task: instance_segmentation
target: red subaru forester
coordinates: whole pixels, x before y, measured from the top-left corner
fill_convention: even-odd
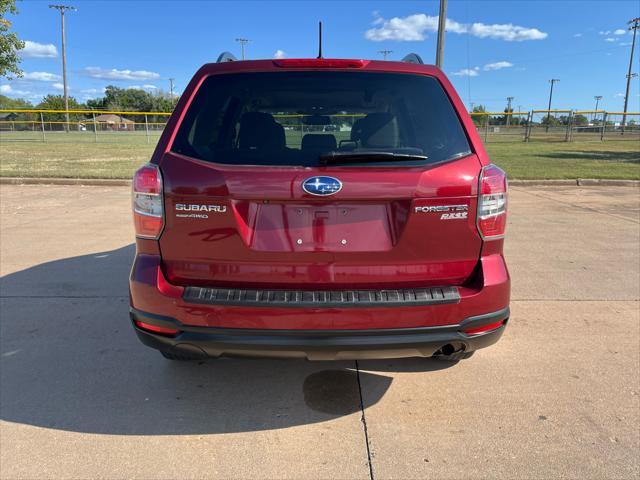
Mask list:
[[[223,53],[219,62],[203,66],[188,85],[167,125],[150,162],[136,172],[133,182],[133,210],[137,250],[130,277],[130,316],[141,342],[160,351],[166,358],[180,360],[231,355],[351,359],[419,356],[458,360],[498,341],[509,318],[510,279],[503,255],[507,200],[506,174],[490,162],[472,122],[461,101],[442,71],[411,54],[403,62],[333,59],[291,59],[236,61]]]

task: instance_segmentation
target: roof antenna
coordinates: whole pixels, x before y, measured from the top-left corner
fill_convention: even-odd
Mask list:
[[[318,59],[322,59],[323,58],[322,53],[322,23],[320,20],[319,25],[319,48]]]

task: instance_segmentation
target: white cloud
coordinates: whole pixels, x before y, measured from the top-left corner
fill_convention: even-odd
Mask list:
[[[632,42],[622,42],[618,44],[621,46],[628,46],[632,45]]]
[[[52,87],[58,90],[62,90],[64,89],[64,85],[61,83],[60,83],[57,82],[52,84]]]
[[[19,54],[23,57],[36,58],[54,58],[58,56],[58,54],[56,46],[52,44],[42,44],[27,40],[26,39],[24,49],[19,50]]]
[[[474,23],[469,32],[472,35],[482,38],[486,38],[501,39],[507,41],[541,40],[546,38],[548,34],[535,28],[522,27],[511,24],[498,24],[488,25],[480,23]]]
[[[605,31],[598,31],[599,35],[610,35],[611,33],[610,29]]]
[[[372,41],[384,41],[388,40],[407,41],[420,41],[426,39],[426,32],[436,32],[438,28],[438,17],[421,14],[415,14],[404,17],[395,17],[388,20],[378,16],[373,23],[374,27],[365,32],[365,38]],[[446,30],[453,33],[462,34],[469,34],[481,38],[490,38],[508,41],[540,40],[546,38],[548,34],[535,28],[524,27],[511,24],[485,24],[481,23],[463,24],[447,18],[446,23]]]
[[[143,85],[132,85],[127,87],[127,89],[150,90],[154,90],[159,88],[158,87],[154,85],[149,84],[145,84]]]
[[[624,35],[626,32],[626,30],[622,29],[617,29],[612,33],[615,35]]]
[[[578,38],[583,36],[583,34],[581,33],[575,33],[573,36],[573,37]]]
[[[279,59],[285,58],[286,54],[287,53],[280,49],[277,49],[272,58]]]
[[[618,98],[624,98],[625,95],[622,93],[617,93],[613,95],[615,96],[613,97]]]
[[[483,70],[487,71],[498,70],[505,68],[513,67],[514,66],[511,62],[505,61],[498,61],[500,62],[491,63],[484,65]]]
[[[462,76],[475,77],[479,75],[478,71],[480,67],[475,67],[472,69],[462,69],[456,72],[453,72],[452,75],[457,76]]]
[[[19,95],[28,95],[32,93],[28,91],[26,91],[13,89],[11,86],[12,85],[4,84],[0,86],[0,94]]]
[[[81,90],[81,93],[86,94],[94,94],[103,93],[105,92],[105,88],[104,87],[99,89],[95,88],[85,89]]]
[[[616,42],[617,40],[617,39],[609,37],[608,37],[604,39],[607,42]]]
[[[89,76],[95,78],[113,80],[152,80],[160,78],[159,73],[142,70],[131,70],[103,69],[99,67],[85,67],[85,73]]]
[[[61,76],[56,74],[45,72],[25,72],[22,79],[26,80],[43,81],[47,82],[54,81],[59,81],[61,78]]]

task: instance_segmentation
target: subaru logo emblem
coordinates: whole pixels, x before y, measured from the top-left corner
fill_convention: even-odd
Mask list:
[[[333,177],[323,176],[317,176],[306,179],[301,186],[305,192],[312,195],[323,196],[331,195],[339,192],[342,188],[342,183],[337,179]]]

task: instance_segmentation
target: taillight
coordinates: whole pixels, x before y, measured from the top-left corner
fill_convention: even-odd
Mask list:
[[[505,172],[495,165],[490,165],[483,168],[481,174],[479,188],[477,216],[477,224],[480,235],[485,240],[490,240],[503,238],[506,229],[507,199],[507,178]]]
[[[283,59],[273,60],[273,64],[278,67],[285,68],[363,68],[370,62],[366,60],[350,59],[328,59],[320,58],[318,59]]]
[[[164,223],[162,191],[162,177],[159,169],[156,165],[148,164],[142,167],[134,174],[132,186],[132,202],[135,232],[137,237],[144,238],[157,239],[162,231]]]

